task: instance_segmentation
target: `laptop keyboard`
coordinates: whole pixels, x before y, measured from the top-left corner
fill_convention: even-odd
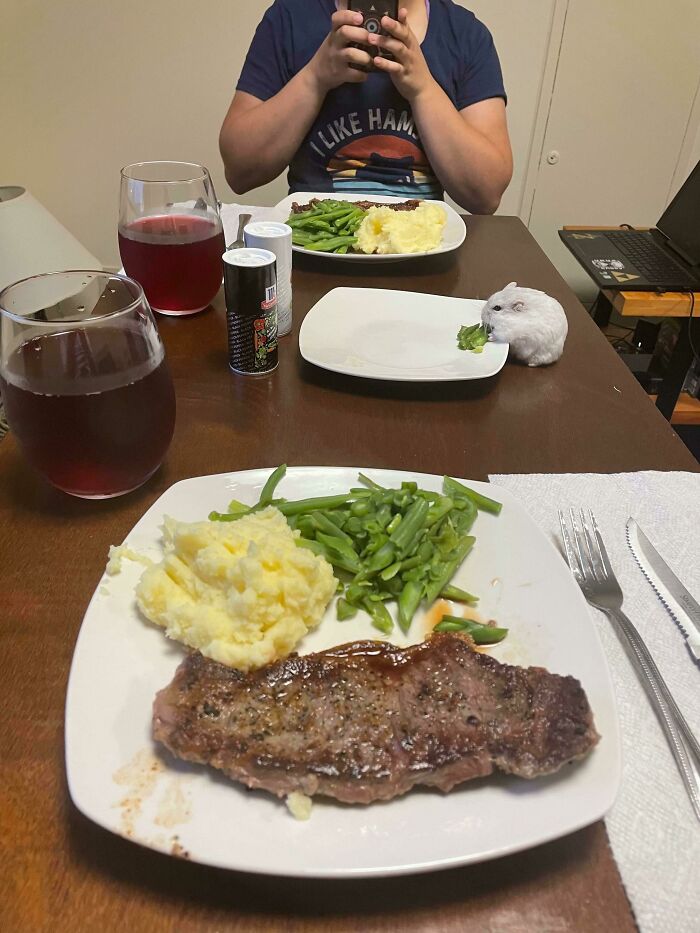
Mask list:
[[[606,234],[624,256],[650,281],[657,281],[661,284],[669,283],[681,288],[685,286],[690,289],[698,286],[698,282],[678,264],[665,254],[654,242],[649,236],[641,232],[627,231],[613,231]]]

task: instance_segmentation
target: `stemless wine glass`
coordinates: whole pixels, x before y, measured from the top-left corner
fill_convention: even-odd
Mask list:
[[[0,293],[0,385],[9,425],[31,465],[53,485],[74,496],[93,499],[108,498],[124,494],[142,485],[161,465],[171,440],[175,422],[175,397],[162,343],[141,286],[127,277],[93,271],[71,271],[34,276],[10,286]]]
[[[134,163],[121,171],[119,247],[125,272],[142,285],[152,309],[163,314],[177,316],[193,314],[206,308],[216,295],[222,281],[222,255],[224,251],[224,235],[213,184],[207,169],[198,164],[163,161]]]

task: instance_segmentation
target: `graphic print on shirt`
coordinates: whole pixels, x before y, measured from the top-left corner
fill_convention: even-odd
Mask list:
[[[308,144],[328,172],[332,190],[351,193],[355,191],[411,197],[437,198],[441,197],[441,186],[433,173],[416,131],[412,114],[407,110],[398,112],[393,108],[374,107],[364,111],[354,111],[325,124],[322,128],[315,128],[308,140]]]

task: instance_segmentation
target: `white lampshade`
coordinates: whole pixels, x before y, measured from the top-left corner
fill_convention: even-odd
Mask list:
[[[56,218],[25,189],[17,186],[0,187],[0,290],[21,279],[42,273],[69,270],[102,270],[103,266]]]

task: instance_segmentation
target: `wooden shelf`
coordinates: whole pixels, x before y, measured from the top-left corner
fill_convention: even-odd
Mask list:
[[[652,292],[634,292],[606,291],[605,293],[618,313],[623,316],[638,317],[652,317],[657,318],[666,317],[681,318],[690,316],[691,302],[689,294],[670,292],[659,294]],[[700,319],[700,293],[695,292],[695,316]]]
[[[700,425],[700,400],[683,393],[679,398],[670,422],[674,425]],[[653,402],[656,403],[656,396],[650,396]]]

